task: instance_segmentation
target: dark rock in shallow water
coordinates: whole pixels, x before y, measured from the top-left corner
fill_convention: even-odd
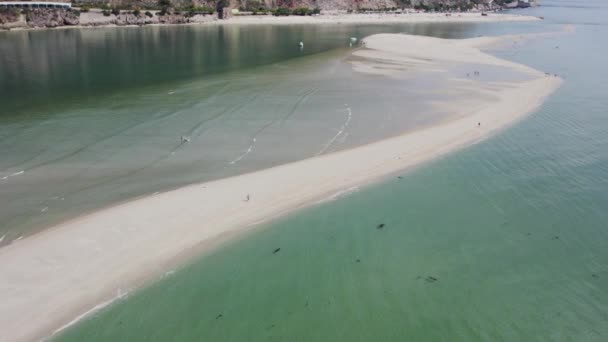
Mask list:
[[[561,238],[559,236],[555,236],[554,235],[553,240],[557,240]]]
[[[386,226],[384,225],[386,224],[382,223],[380,224],[375,228],[380,229],[382,229]]]
[[[438,279],[432,276],[427,276],[425,279],[426,281],[431,283],[434,282],[438,281]]]
[[[599,276],[596,274],[592,274],[593,279],[594,278],[598,278]]]
[[[223,317],[223,314],[218,314],[215,319],[217,319],[215,320],[219,319]]]
[[[356,262],[359,263],[362,261],[360,259],[356,259]]]
[[[278,253],[281,249],[282,248],[277,248],[273,251],[273,255],[274,254]]]

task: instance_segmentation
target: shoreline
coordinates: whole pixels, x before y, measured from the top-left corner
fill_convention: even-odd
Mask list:
[[[365,38],[366,48],[355,51],[357,55],[373,60],[384,60],[388,56],[395,60],[410,64],[412,59],[425,57],[437,60],[444,58],[446,49],[453,53],[449,56],[451,62],[491,63],[528,72],[535,79],[515,83],[500,92],[500,97],[493,103],[466,115],[427,128],[352,149],[324,155],[247,174],[182,188],[134,200],[74,219],[0,249],[0,271],[6,279],[0,287],[0,297],[5,304],[0,310],[0,323],[23,330],[1,332],[2,339],[15,341],[45,338],[59,327],[71,323],[95,306],[113,299],[117,292],[136,288],[156,279],[167,271],[168,266],[184,264],[194,256],[210,252],[223,243],[252,231],[255,225],[312,204],[354,187],[381,181],[392,174],[415,167],[482,140],[511,125],[537,108],[559,87],[562,81],[522,65],[496,58],[479,51],[478,47],[501,39],[451,41],[437,38],[382,34]],[[427,50],[417,49],[423,43]],[[251,201],[243,201],[250,193]],[[460,108],[453,108],[459,112],[467,112]]]
[[[113,23],[103,24],[93,23],[89,24],[67,25],[55,27],[16,27],[8,29],[0,28],[0,32],[42,31],[49,30],[80,29],[97,29],[129,27],[134,28],[150,27],[183,26],[228,25],[314,25],[325,24],[329,25],[352,24],[390,24],[443,23],[486,23],[532,21],[543,20],[538,17],[514,14],[490,13],[486,16],[482,16],[480,12],[470,12],[452,13],[449,17],[444,13],[414,13],[403,14],[386,13],[352,14],[323,14],[316,16],[291,16],[277,17],[269,15],[259,15],[237,16],[222,20],[214,18],[193,22],[183,23],[157,23],[118,25]]]

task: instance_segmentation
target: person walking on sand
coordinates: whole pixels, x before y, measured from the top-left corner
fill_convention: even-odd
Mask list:
[[[245,202],[249,202],[250,198],[250,196],[248,193],[246,196]]]

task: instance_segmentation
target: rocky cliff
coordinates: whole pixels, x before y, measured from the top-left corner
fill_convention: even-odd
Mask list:
[[[64,26],[79,25],[79,14],[77,11],[73,11],[62,9],[33,9],[25,11],[11,8],[12,9],[4,9],[0,10],[0,29],[31,28],[50,28]]]

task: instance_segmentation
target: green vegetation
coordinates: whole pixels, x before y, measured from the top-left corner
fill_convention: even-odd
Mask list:
[[[116,8],[112,8],[111,10],[111,14],[116,15],[114,16],[118,16],[120,13],[120,9]]]
[[[283,7],[279,7],[273,11],[273,15],[276,16],[287,16],[291,15],[292,12],[291,9]]]
[[[266,14],[273,12],[270,10],[268,10],[264,8],[260,8],[258,9],[254,9],[250,11],[252,14],[253,15],[268,15]]]
[[[201,7],[197,6],[190,6],[188,7],[180,9],[184,12],[185,12],[185,16],[190,17],[191,17],[198,14],[206,15],[215,13],[215,9],[210,7],[204,7],[206,6]]]
[[[293,15],[297,15],[302,16],[311,15],[313,11],[308,8],[304,7],[300,7],[295,9],[292,12]]]
[[[110,16],[111,14],[112,13],[108,10],[102,10],[102,14],[105,16]]]
[[[271,13],[275,16],[286,16],[293,15],[304,16],[316,14],[319,14],[321,10],[318,8],[312,9],[305,7],[300,7],[293,10],[284,7],[280,7],[276,9]]]
[[[140,9],[135,8],[137,9],[133,10],[132,14],[136,16],[139,16],[141,13]]]
[[[445,4],[441,3],[435,4],[426,4],[422,3],[414,6],[414,9],[418,10],[422,10],[428,12],[443,12],[464,11],[468,11],[473,9],[474,5],[482,2],[479,0],[475,0],[468,2],[463,0],[453,4]],[[496,0],[495,3],[496,3],[500,0]]]
[[[89,12],[89,11],[91,7],[88,5],[82,5],[84,6],[80,6],[80,12],[83,13]]]

